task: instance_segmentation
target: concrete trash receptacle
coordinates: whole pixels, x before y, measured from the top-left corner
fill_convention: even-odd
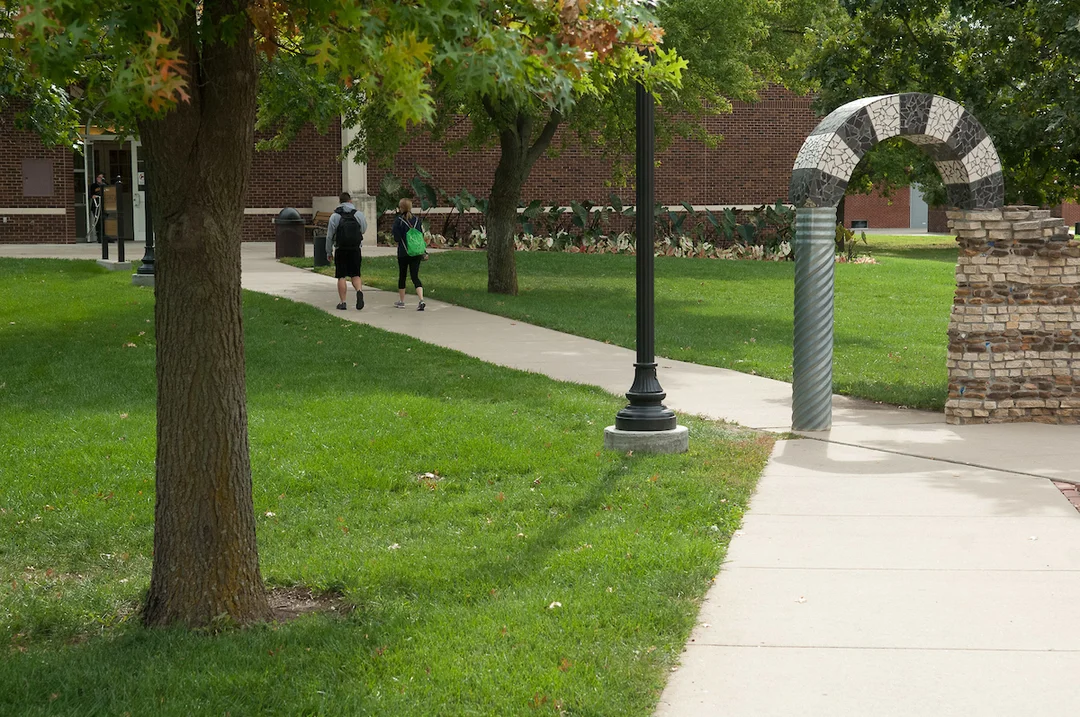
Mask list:
[[[297,210],[288,207],[281,210],[274,220],[275,230],[275,257],[279,259],[285,257],[302,257],[306,254],[304,249],[305,239],[305,222]]]

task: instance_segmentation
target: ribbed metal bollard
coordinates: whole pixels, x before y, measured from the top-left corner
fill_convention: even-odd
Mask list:
[[[792,428],[801,431],[820,431],[831,429],[833,338],[834,264],[836,221],[836,207],[797,208],[795,239],[794,243],[795,269],[793,371]]]

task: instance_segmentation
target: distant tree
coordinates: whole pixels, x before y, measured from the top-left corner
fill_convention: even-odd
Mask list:
[[[462,43],[463,51],[433,64],[438,112],[432,135],[442,141],[463,115],[469,119],[470,135],[448,148],[497,146],[499,155],[486,208],[489,292],[515,294],[517,290],[514,238],[523,188],[536,161],[546,152],[562,149],[552,143],[561,127],[564,143],[575,137],[583,147],[614,159],[615,182],[625,179],[635,139],[634,96],[637,80],[644,80],[661,102],[656,129],[660,148],[676,136],[691,136],[710,144],[721,140],[705,130],[704,116],[732,111],[731,100],[755,100],[757,91],[771,81],[804,88],[799,62],[813,45],[814,29],[836,10],[835,0],[682,0],[678,2],[646,3],[624,0],[606,4],[569,0],[562,2],[509,2],[489,7],[478,27],[486,21],[491,29],[479,30]],[[517,48],[504,48],[505,56],[477,50],[499,35],[517,38]],[[382,135],[382,144],[371,153],[393,152],[402,136],[386,141],[385,124],[376,119],[368,136]],[[491,70],[491,63],[524,68],[524,74],[511,76]],[[653,59],[651,65],[639,54],[641,50]],[[657,5],[653,15],[645,5]]]
[[[845,12],[843,21],[834,23],[808,64],[808,76],[819,85],[818,107],[825,112],[858,97],[909,91],[929,92],[947,97],[962,104],[978,118],[994,141],[1003,162],[1007,200],[1036,204],[1049,204],[1077,197],[1080,180],[1080,75],[1080,4],[1067,0],[839,0]],[[944,189],[931,162],[909,143],[897,143],[894,149],[876,153],[860,171],[866,187],[868,180],[903,183],[916,180],[929,191],[931,201],[944,202]]]

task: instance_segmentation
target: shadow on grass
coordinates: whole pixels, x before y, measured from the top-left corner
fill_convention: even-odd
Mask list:
[[[884,248],[874,251],[873,255],[882,261],[886,261],[890,258],[895,258],[915,260],[941,262],[956,265],[958,257],[958,248],[953,246],[948,248]]]
[[[378,712],[371,701],[375,696],[363,689],[364,680],[349,681],[347,699],[341,700],[341,671],[368,673],[377,671],[372,655],[388,640],[400,638],[400,625],[377,630],[378,617],[368,614],[370,624],[350,618],[305,617],[283,626],[265,626],[213,636],[176,630],[146,630],[132,626],[111,637],[62,647],[7,655],[0,670],[5,688],[0,691],[0,712],[7,714],[228,714],[281,713],[285,704],[290,714],[322,714],[330,703],[338,709],[355,708],[354,714]]]

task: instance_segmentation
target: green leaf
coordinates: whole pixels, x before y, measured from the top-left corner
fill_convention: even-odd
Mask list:
[[[435,189],[418,177],[411,179],[410,184],[421,204],[421,208],[425,211],[437,205],[437,195]]]
[[[584,228],[588,224],[589,213],[588,209],[581,204],[575,201],[572,201],[570,206],[574,216],[572,219],[573,223],[580,228]]]

